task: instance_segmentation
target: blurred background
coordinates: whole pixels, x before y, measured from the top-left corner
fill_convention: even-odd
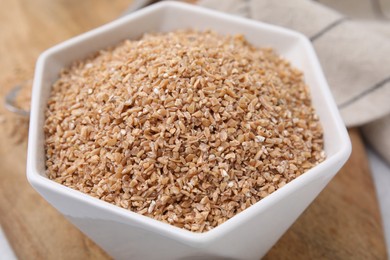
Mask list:
[[[390,251],[390,150],[389,146],[390,128],[390,103],[383,101],[390,98],[390,67],[388,47],[390,40],[390,0],[300,0],[271,2],[262,0],[244,1],[191,0],[186,2],[292,28],[306,34],[313,42],[344,119],[348,127],[353,146],[351,158],[336,177],[267,255],[268,259],[292,258],[297,259],[387,259]],[[3,104],[6,96],[16,86],[23,86],[13,102],[20,109],[28,112],[35,61],[40,53],[52,46],[157,1],[139,0],[79,0],[0,0],[0,96],[2,102],[0,112],[0,259],[7,259],[109,259],[106,254],[72,225],[34,191],[28,183],[25,176],[28,127],[28,117],[8,111]],[[331,50],[345,48],[344,58]],[[316,31],[312,31],[315,26],[322,27]],[[342,72],[336,65],[344,66]]]

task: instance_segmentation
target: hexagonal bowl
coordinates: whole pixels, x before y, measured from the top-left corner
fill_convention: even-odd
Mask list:
[[[76,226],[115,259],[259,259],[270,249],[326,185],[346,161],[350,153],[351,147],[349,138],[327,84],[312,46],[306,37],[294,31],[221,13],[190,5],[174,2],[162,2],[143,9],[55,46],[43,53],[38,59],[33,87],[28,152],[27,177],[32,186],[51,204]],[[210,231],[203,233],[195,233],[175,227],[121,208],[64,186],[48,179],[45,172],[44,125],[44,113],[51,86],[58,77],[60,70],[75,61],[103,48],[114,45],[127,38],[136,39],[146,32],[165,32],[183,28],[210,29],[223,34],[243,34],[253,45],[272,47],[295,66],[304,72],[305,79],[310,88],[313,103],[320,118],[324,130],[325,148],[327,155],[326,160],[252,206]]]

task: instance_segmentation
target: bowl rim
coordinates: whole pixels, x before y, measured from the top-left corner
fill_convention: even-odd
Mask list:
[[[317,175],[329,168],[346,161],[351,151],[351,145],[350,140],[321,68],[313,47],[307,37],[300,33],[292,30],[216,11],[193,5],[170,1],[163,1],[137,11],[63,42],[43,52],[39,57],[37,62],[34,80],[31,107],[29,138],[28,143],[27,176],[28,180],[33,187],[38,190],[42,189],[49,190],[67,198],[77,200],[118,216],[138,225],[142,228],[198,247],[204,246],[217,238],[228,234],[230,230],[238,227],[240,223],[267,209],[276,202],[300,187],[319,177]],[[55,182],[42,175],[38,169],[38,161],[37,150],[39,133],[44,129],[38,122],[39,112],[39,107],[41,103],[42,84],[44,80],[42,76],[47,59],[63,49],[81,42],[89,38],[110,30],[137,17],[146,15],[157,10],[172,9],[183,9],[193,12],[206,14],[241,23],[259,26],[263,28],[285,34],[293,35],[303,44],[314,70],[315,77],[325,85],[321,90],[328,106],[328,110],[336,127],[336,131],[341,141],[339,148],[332,156],[328,157],[322,162],[289,183],[233,217],[209,231],[201,233],[197,233],[168,224],[139,214],[93,197]]]

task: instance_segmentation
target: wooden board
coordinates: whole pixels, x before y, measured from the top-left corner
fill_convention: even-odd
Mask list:
[[[363,143],[356,128],[349,131],[352,142],[353,149],[351,157],[342,169],[296,222],[271,250],[265,259],[283,259],[292,256],[298,259],[387,259],[381,218],[376,197],[376,192],[372,180]]]
[[[348,163],[298,220],[272,249],[265,258],[274,259],[387,259],[379,210],[363,145],[358,130],[351,130],[350,134],[353,142],[353,153]],[[108,259],[107,255],[66,220],[31,188],[25,177],[26,157],[26,138],[27,122],[8,113],[0,107],[0,223],[19,259]],[[128,7],[130,1],[120,0],[113,1],[99,0],[53,0],[0,0],[0,79],[0,99],[17,82],[31,78],[34,64],[39,53],[50,46],[116,18]]]

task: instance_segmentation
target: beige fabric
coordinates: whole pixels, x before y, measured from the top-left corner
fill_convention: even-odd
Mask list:
[[[386,19],[390,19],[390,1],[388,0],[376,0],[378,1],[377,6],[378,12],[379,10],[379,15],[383,17],[382,18]]]
[[[375,7],[375,1],[379,0],[318,0],[318,2],[331,8],[337,10],[341,12],[345,15],[356,18],[371,19],[378,17],[378,11]]]
[[[362,128],[362,132],[368,142],[372,144],[372,145],[382,156],[387,162],[390,162],[390,115],[387,116],[368,124],[364,125]]]
[[[345,0],[341,1],[329,0],[323,0],[319,2],[307,0],[281,1],[269,0],[200,0],[199,4],[210,8],[293,29],[301,32],[311,39],[320,61],[343,118],[347,126],[365,126],[363,131],[367,140],[373,144],[380,153],[390,162],[390,142],[384,139],[390,135],[390,95],[390,22],[385,18],[390,9],[390,0]],[[338,7],[339,11],[329,8]],[[341,13],[348,13],[347,17]]]
[[[258,1],[249,1],[248,3],[250,10],[250,18],[261,21],[289,28],[301,32],[310,38],[314,36],[319,32],[329,25],[343,17],[343,15],[318,3],[306,0],[282,1],[260,0]]]

